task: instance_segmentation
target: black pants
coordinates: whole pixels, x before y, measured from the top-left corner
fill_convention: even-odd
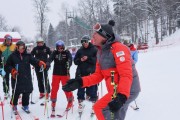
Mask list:
[[[47,70],[44,70],[44,79],[43,80],[43,72],[40,72],[40,68],[38,67],[36,67],[35,70],[38,82],[38,86],[39,90],[40,93],[44,93],[45,92],[44,87],[44,80],[45,79],[46,92],[49,93],[50,93],[50,86],[48,77],[48,73]]]
[[[30,93],[25,92],[27,93],[25,93],[15,92],[14,99],[13,98],[13,94],[14,94],[12,90],[12,93],[11,104],[16,105],[18,104],[18,99],[20,94],[22,94],[22,106],[28,106],[29,104],[29,99]]]
[[[6,71],[5,70],[6,74],[3,79],[3,89],[4,93],[8,93],[9,91],[9,74],[11,73],[9,73]]]
[[[90,101],[96,101],[97,99],[97,85],[94,85],[89,87],[83,88],[78,88],[78,92],[77,93],[78,98],[76,99],[81,100],[85,100],[85,96],[84,98],[85,92],[85,88],[86,90],[86,95],[90,96]]]

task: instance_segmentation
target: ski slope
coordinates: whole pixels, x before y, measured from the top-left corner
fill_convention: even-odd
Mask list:
[[[180,39],[180,31],[177,31],[179,34],[177,33],[173,36],[169,37],[170,39],[174,38],[174,44],[167,46],[156,48],[151,48],[146,52],[139,52],[139,60],[136,66],[139,73],[140,80],[141,84],[141,88],[142,90],[137,100],[138,107],[141,108],[137,111],[135,111],[129,107],[127,114],[126,120],[180,120],[179,110],[180,108],[180,93],[179,95],[180,87],[180,77],[179,79],[180,73],[180,45],[179,43]],[[57,104],[56,109],[56,114],[63,114],[67,104],[66,100],[65,95],[60,87],[58,94]],[[40,106],[40,104],[43,100],[33,105],[29,105],[32,114],[38,116],[40,120],[44,120],[48,119],[47,116],[47,112],[44,116],[44,106]],[[75,99],[73,113],[70,110],[67,120],[76,120],[78,115],[77,110],[78,106],[76,97],[77,91],[73,92]],[[83,112],[82,120],[90,120],[91,103],[87,101],[84,103],[86,104],[84,114]],[[9,103],[5,101],[5,108],[4,106],[5,114],[5,120],[11,120],[11,112]],[[39,95],[37,84],[36,76],[34,74],[34,91],[32,97],[35,102]],[[31,120],[31,118],[21,110],[21,106],[19,104],[18,109],[23,119],[24,120]],[[76,65],[73,65],[70,70],[71,78],[75,76]],[[99,85],[99,96],[106,93],[106,88],[103,83],[103,92]],[[2,91],[2,78],[0,78],[0,97],[2,98],[4,94]],[[51,101],[48,104],[48,111],[50,116],[51,108]],[[49,72],[50,83],[51,83],[52,73],[52,68]],[[0,109],[0,120],[2,120],[1,107]],[[66,116],[60,119],[62,120],[66,120]],[[53,118],[53,120],[57,120],[60,118]],[[131,104],[135,107],[134,103]],[[168,42],[168,38],[165,39],[167,39]]]

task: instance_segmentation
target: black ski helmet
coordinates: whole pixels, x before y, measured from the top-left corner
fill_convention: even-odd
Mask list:
[[[16,46],[20,46],[24,45],[25,47],[25,43],[24,42],[20,40],[20,42],[19,40],[16,44]]]
[[[24,42],[20,40],[20,42],[19,40],[16,44],[16,49],[19,49],[19,46],[24,46],[25,51],[27,49]]]

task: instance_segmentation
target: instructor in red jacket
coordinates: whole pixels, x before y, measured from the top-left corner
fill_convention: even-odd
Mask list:
[[[88,76],[83,77],[69,80],[65,86],[63,86],[63,90],[66,91],[72,91],[80,87],[88,87],[97,84],[103,80],[105,80],[106,85],[108,92],[94,104],[94,111],[96,115],[98,120],[109,120],[113,117],[114,120],[124,120],[127,109],[130,102],[130,101],[128,103],[126,108],[122,112],[120,108],[124,108],[123,107],[128,100],[130,96],[130,91],[132,90],[133,74],[133,63],[129,49],[124,45],[117,41],[114,34],[113,29],[114,24],[101,24],[97,23],[94,27],[94,31],[93,35],[94,43],[98,48],[96,67],[96,72]],[[112,83],[111,76],[111,71],[114,71],[114,81],[116,86],[116,90],[117,94],[113,99],[112,97],[114,93],[114,86],[110,84]],[[133,97],[137,97],[138,94],[137,94]],[[134,98],[130,100],[133,101]],[[139,90],[138,88],[138,92],[139,94]]]

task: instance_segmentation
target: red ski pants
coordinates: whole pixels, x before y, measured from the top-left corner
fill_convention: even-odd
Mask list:
[[[59,89],[60,81],[62,84],[62,86],[66,84],[66,82],[70,79],[69,76],[63,76],[57,75],[53,75],[52,79],[52,83],[51,86],[52,84],[51,96],[51,100],[55,102],[56,102],[57,98],[57,93]],[[67,100],[67,101],[71,101],[73,99],[73,95],[72,92],[65,92],[65,93]]]
[[[107,107],[109,102],[112,100],[111,96],[113,95],[109,93],[108,93],[100,99],[95,103],[93,107],[94,109],[94,111],[98,120],[105,120],[105,118],[103,114],[102,110]]]

